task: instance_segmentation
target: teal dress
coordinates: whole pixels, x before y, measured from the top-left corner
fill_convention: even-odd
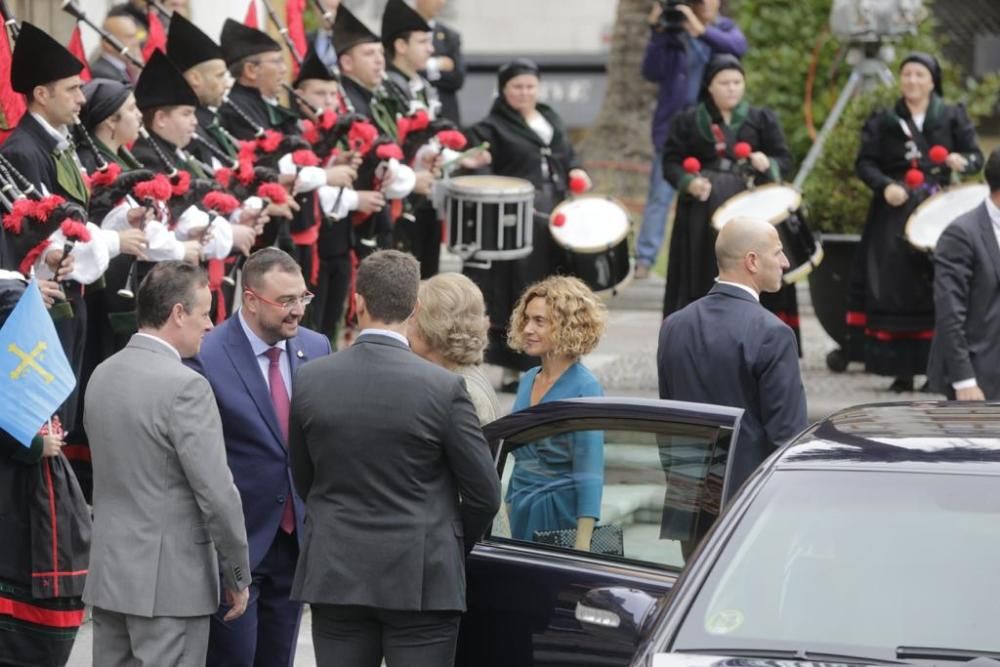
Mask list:
[[[576,528],[578,517],[591,517],[599,521],[603,482],[603,431],[591,431],[559,434],[519,448],[514,452],[515,462],[505,501],[509,504],[511,532],[513,539],[534,540],[536,531]],[[577,361],[563,374],[539,401],[544,403],[572,398],[602,396],[603,390],[599,382],[585,366]],[[527,409],[531,404],[531,389],[541,367],[534,367],[521,378],[512,411]]]

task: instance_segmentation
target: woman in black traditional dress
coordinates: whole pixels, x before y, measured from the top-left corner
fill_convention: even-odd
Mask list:
[[[516,371],[523,371],[537,365],[537,361],[507,347],[507,327],[513,307],[526,287],[556,272],[557,252],[548,227],[548,215],[566,196],[570,179],[581,179],[589,190],[590,181],[571,145],[562,119],[551,107],[537,101],[540,75],[539,67],[532,60],[517,58],[500,68],[498,75],[498,94],[488,115],[465,132],[472,142],[489,141],[492,158],[491,171],[497,175],[526,179],[535,186],[533,244],[532,253],[524,259],[511,261],[494,261],[490,269],[465,268],[464,273],[474,280],[484,293],[491,323],[485,361]],[[515,390],[517,377],[507,377],[504,382],[505,389]]]
[[[851,279],[848,320],[851,341],[862,340],[867,372],[896,378],[889,389],[898,392],[914,390],[913,376],[925,373],[934,324],[932,263],[929,255],[910,246],[904,235],[906,222],[917,206],[925,199],[950,183],[954,172],[969,174],[979,171],[984,163],[972,123],[961,105],[948,105],[942,100],[941,71],[938,62],[930,55],[916,52],[903,59],[900,71],[901,97],[891,109],[879,109],[870,116],[863,127],[861,145],[856,161],[856,173],[874,193]]]
[[[712,215],[729,198],[747,189],[748,182],[755,185],[779,181],[791,170],[792,158],[776,115],[771,110],[752,106],[744,99],[745,81],[742,65],[735,56],[724,54],[713,57],[706,67],[699,104],[674,118],[664,150],[664,176],[680,194],[670,240],[668,270],[663,311],[665,317],[706,294],[711,288],[718,273],[714,249],[716,233],[711,224]],[[793,287],[785,285],[776,295],[762,294],[762,302],[797,330],[797,313]],[[736,145],[742,143],[749,144],[750,155],[737,157]],[[692,158],[696,158],[701,167],[697,173],[690,172]]]

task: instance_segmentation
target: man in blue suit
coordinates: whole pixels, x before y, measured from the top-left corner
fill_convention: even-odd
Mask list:
[[[287,451],[288,421],[293,378],[300,365],[331,353],[328,338],[298,325],[311,298],[297,262],[288,254],[275,248],[265,248],[254,253],[243,266],[243,305],[237,313],[206,336],[199,355],[191,364],[210,381],[222,417],[228,462],[243,502],[253,581],[247,611],[238,621],[225,622],[223,608],[212,617],[207,664],[213,666],[292,665],[302,605],[290,601],[290,590],[298,556],[304,506],[291,485]]]
[[[738,488],[775,449],[796,435],[807,426],[806,399],[800,372],[794,331],[759,303],[760,292],[776,292],[781,288],[783,272],[789,265],[775,227],[766,221],[741,217],[728,223],[719,234],[715,248],[719,271],[718,282],[707,295],[669,316],[662,324],[657,355],[660,398],[734,406],[745,409],[731,467],[732,488]]]

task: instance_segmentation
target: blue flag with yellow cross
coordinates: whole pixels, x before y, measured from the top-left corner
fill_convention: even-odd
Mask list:
[[[0,405],[0,427],[28,448],[35,435],[72,392],[76,382],[72,369],[58,337],[52,320],[45,306],[37,282],[32,279],[0,330],[0,396],[4,397]]]

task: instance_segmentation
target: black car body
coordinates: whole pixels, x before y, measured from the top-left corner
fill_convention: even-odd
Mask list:
[[[463,621],[458,665],[626,665],[672,667],[820,662],[858,664],[941,662],[1000,656],[1000,567],[1000,404],[938,403],[879,404],[847,409],[820,422],[774,454],[738,491],[725,486],[725,472],[739,425],[739,410],[634,399],[591,399],[543,405],[498,421],[487,430],[503,473],[510,453],[555,429],[605,429],[605,508],[621,498],[645,498],[646,508],[624,518],[624,554],[600,555],[488,534],[468,557],[468,613]],[[689,536],[700,545],[693,555],[678,552],[664,528],[676,511],[695,520]],[[659,517],[648,517],[657,490],[678,485],[688,492],[683,503],[665,492]],[[643,496],[643,487],[658,479],[649,469],[666,480]]]

